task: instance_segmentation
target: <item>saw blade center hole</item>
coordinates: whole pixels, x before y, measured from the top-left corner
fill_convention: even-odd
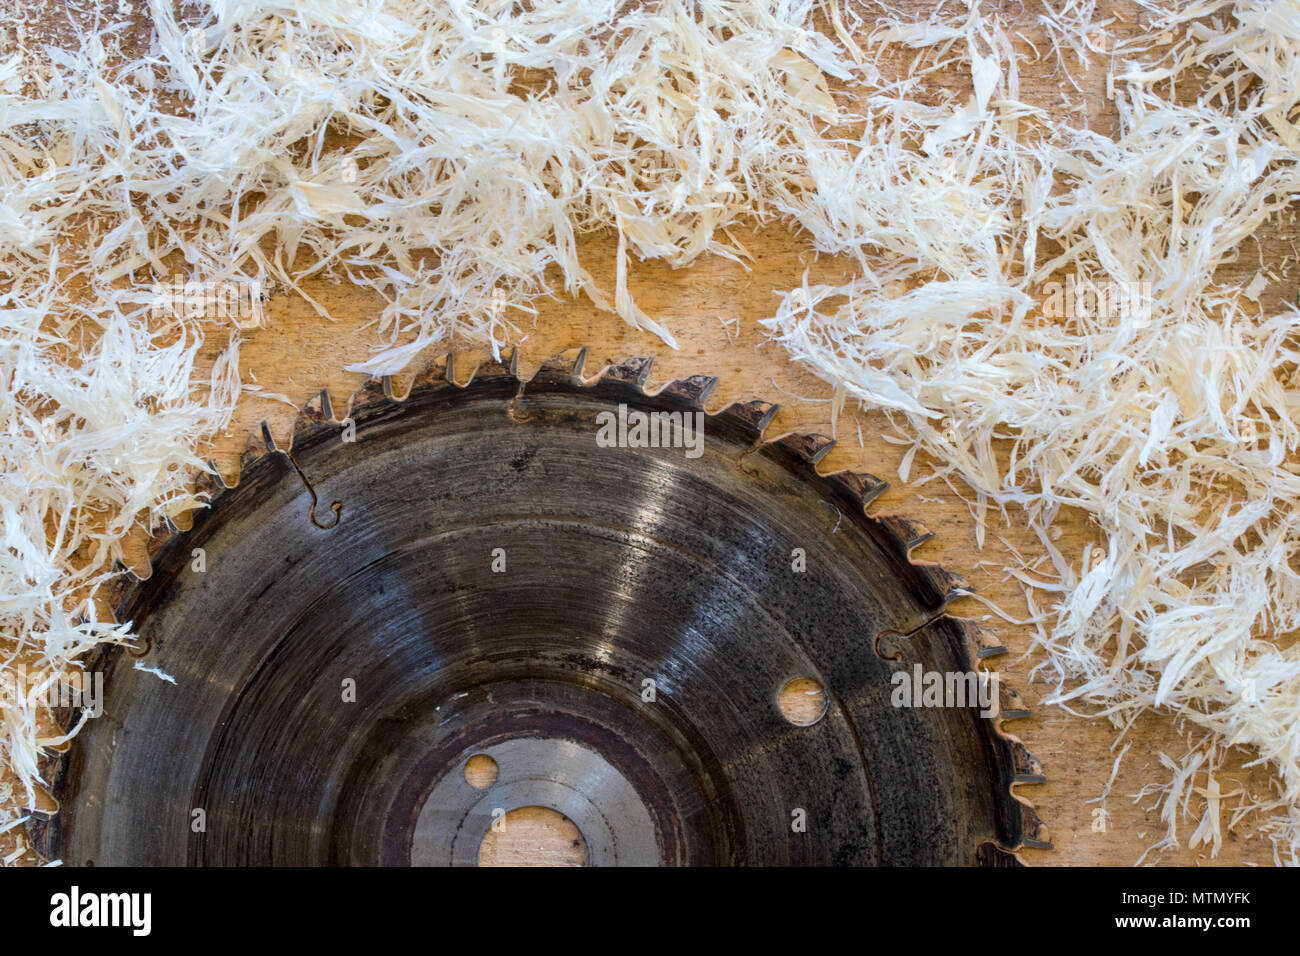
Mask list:
[[[588,849],[581,830],[566,816],[553,809],[539,806],[526,806],[512,810],[495,822],[484,836],[479,848],[478,863],[479,867],[500,866],[586,866],[588,862]]]

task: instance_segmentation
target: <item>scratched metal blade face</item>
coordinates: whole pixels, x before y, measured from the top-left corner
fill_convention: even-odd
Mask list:
[[[553,807],[576,823],[596,864],[996,864],[1025,842],[1025,807],[1008,792],[1017,775],[1017,750],[976,707],[892,707],[895,671],[971,669],[971,643],[964,627],[941,615],[951,581],[936,569],[911,564],[902,525],[866,517],[862,502],[880,489],[868,476],[817,476],[817,440],[758,443],[770,407],[755,403],[705,417],[702,449],[604,447],[597,437],[617,410],[695,414],[708,382],[692,379],[647,397],[634,364],[586,385],[564,365],[548,367],[523,390],[507,369],[482,370],[466,388],[431,374],[401,403],[373,394],[353,414],[355,442],[327,420],[297,433],[292,454],[322,504],[342,502],[341,521],[327,531],[308,521],[309,493],[284,453],[268,453],[155,556],[153,576],[126,593],[119,617],[135,621],[148,650],[105,653],[105,715],[90,722],[53,771],[61,812],[36,831],[45,854],[79,864],[473,864],[495,812],[533,805]],[[810,727],[791,724],[776,705],[783,686],[805,676],[826,688],[827,712]],[[496,784],[476,790],[462,773],[467,759],[482,752],[498,761]],[[877,635],[916,632],[878,653]]]

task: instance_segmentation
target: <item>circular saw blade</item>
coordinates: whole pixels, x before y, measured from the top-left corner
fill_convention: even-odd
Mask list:
[[[693,377],[647,395],[648,360],[632,360],[584,381],[579,357],[553,360],[525,385],[510,367],[481,367],[467,386],[455,385],[448,357],[396,401],[386,384],[360,392],[341,428],[323,395],[296,428],[292,453],[276,448],[266,429],[264,454],[247,456],[239,485],[221,491],[189,532],[158,541],[151,576],[122,593],[119,619],[134,621],[143,646],[103,651],[104,707],[49,770],[61,811],[35,829],[47,857],[98,865],[473,864],[487,829],[514,807],[545,806],[570,817],[595,864],[1007,864],[1021,845],[1046,845],[1046,831],[1011,785],[1041,779],[1036,762],[999,724],[1023,712],[1004,687],[996,718],[969,706],[895,706],[896,674],[968,674],[1000,647],[981,627],[943,614],[958,580],[909,556],[925,533],[904,519],[869,517],[864,507],[885,485],[868,475],[817,473],[828,439],[798,435],[762,442],[775,407],[759,401],[704,413],[711,380]],[[809,726],[790,722],[777,705],[782,687],[803,676],[825,688],[826,711]],[[651,412],[704,432],[642,448],[620,428]],[[462,771],[476,753],[496,760],[498,779],[479,790]]]

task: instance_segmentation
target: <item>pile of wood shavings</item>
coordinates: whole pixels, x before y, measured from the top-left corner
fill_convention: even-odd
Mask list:
[[[1263,638],[1295,629],[1295,310],[1267,317],[1212,271],[1296,195],[1297,3],[1208,3],[1155,25],[1184,39],[1160,56],[1110,41],[1090,2],[1043,9],[1051,47],[1029,56],[1068,69],[1091,56],[1108,58],[1123,128],[1112,138],[1020,101],[1024,46],[976,3],[921,23],[874,5],[663,0],[637,9],[601,0],[532,3],[321,0],[291,6],[212,0],[187,22],[152,0],[153,33],[141,51],[115,50],[115,23],[91,20],[75,48],[0,58],[0,261],[6,470],[1,488],[0,629],[56,674],[96,642],[128,640],[130,628],[97,619],[92,598],[129,527],[193,508],[194,448],[228,421],[239,392],[237,329],[210,382],[194,376],[195,329],[154,309],[153,286],[180,271],[212,284],[247,281],[293,289],[318,274],[376,289],[388,303],[375,323],[381,346],[360,371],[390,374],[451,340],[507,343],[540,294],[579,294],[673,344],[668,322],[644,314],[626,288],[629,256],[685,265],[704,253],[747,258],[729,227],[779,219],[822,250],[856,257],[862,276],[842,288],[793,286],[768,324],[774,338],[848,396],[897,412],[903,436],[973,488],[982,529],[988,507],[1019,506],[1042,536],[1050,563],[1017,571],[1044,608],[1036,619],[1061,703],[1084,702],[1124,723],[1147,707],[1166,707],[1212,730],[1211,745],[1177,764],[1164,798],[1168,819],[1224,743],[1251,745],[1280,775],[1274,842],[1294,860],[1300,840],[1300,660]],[[1062,273],[1146,290],[1141,316],[1039,321],[1044,284]],[[40,713],[32,702],[5,701],[0,745],[31,806]],[[1049,532],[1062,506],[1089,510],[1111,541],[1105,554],[1061,555]],[[619,236],[616,288],[599,289],[577,258],[578,236],[612,230]],[[925,75],[969,71],[969,91],[937,102],[912,96]],[[883,49],[917,50],[913,76],[889,82],[876,67]],[[1181,76],[1208,69],[1220,92],[1188,105],[1173,89]],[[1219,841],[1218,806],[1192,839]],[[994,449],[1002,437],[1016,443],[1009,466]],[[0,831],[22,821],[0,808]]]

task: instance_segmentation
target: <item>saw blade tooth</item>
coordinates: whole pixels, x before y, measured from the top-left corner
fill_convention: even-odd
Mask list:
[[[312,408],[316,405],[323,420],[333,420],[334,415],[331,398],[328,390],[323,388],[314,399],[307,403],[307,408]]]
[[[852,496],[858,500],[864,508],[886,491],[889,487],[889,483],[871,474],[863,472],[844,471],[825,476],[829,479],[837,482],[844,486]]]
[[[777,439],[774,443],[780,445],[810,465],[815,466],[829,453],[836,443],[835,439],[818,433],[792,433]]]
[[[162,550],[173,537],[183,533],[183,529],[178,526],[169,518],[165,518],[151,529],[149,536],[145,542],[145,551],[151,570],[154,561]]]
[[[664,387],[659,394],[679,398],[690,403],[703,410],[704,403],[717,385],[718,379],[712,376],[698,375],[693,375],[683,379],[674,380]]]
[[[1019,740],[1012,742],[1012,751],[1015,773],[1014,782],[1020,784],[1042,783],[1046,782],[1043,766]]]
[[[58,812],[61,806],[58,800],[42,783],[32,782],[31,787],[33,800],[23,802],[31,804],[21,808],[25,811],[47,820],[55,816]]]
[[[963,633],[972,659],[980,660],[1001,655],[1007,653],[1007,649],[992,630],[972,620],[953,617]]]
[[[1028,709],[1019,693],[1013,688],[999,681],[999,716],[1001,720],[1023,719],[1032,716],[1032,711]]]
[[[385,390],[380,379],[376,378],[370,378],[350,397],[348,413],[350,416],[354,410],[364,405],[374,403],[386,398]]]
[[[517,348],[498,358],[492,357],[486,359],[475,368],[466,387],[470,386],[479,379],[505,376],[518,378],[518,350]]]
[[[632,384],[638,387],[644,387],[654,363],[654,357],[635,357],[626,359],[618,364],[609,366],[600,378],[604,379]]]
[[[721,415],[733,418],[760,437],[765,428],[769,425],[779,410],[780,405],[759,400],[734,403],[723,410]]]
[[[222,477],[214,460],[210,459],[205,459],[206,470],[199,472],[195,478],[193,488],[194,492],[201,495],[205,495],[210,499],[220,493],[228,487]]]
[[[1022,843],[1023,846],[1049,850],[1054,848],[1050,838],[1050,830],[1037,814],[1033,806],[1026,801],[1020,800],[1022,827],[1024,835]]]
[[[416,391],[423,391],[444,386],[449,381],[446,369],[449,353],[435,358],[412,378],[405,400],[409,399]]]
[[[907,552],[911,551],[933,538],[935,534],[922,523],[902,515],[881,515],[878,520],[885,524],[894,535],[901,540]]]
[[[978,847],[976,855],[977,865],[983,868],[1023,868],[1025,864],[1012,852],[1008,851],[991,841],[986,841]]]
[[[245,448],[240,457],[239,470],[241,475],[258,460],[265,456],[269,451],[262,439],[260,432],[255,431],[250,433],[245,444]]]
[[[306,429],[318,424],[333,421],[333,413],[332,404],[327,390],[323,389],[302,406],[294,423],[292,431],[295,436],[302,430]]]
[[[268,421],[262,420],[260,424],[260,429],[263,442],[268,452],[274,452],[279,450],[271,433]]]
[[[975,593],[975,589],[963,575],[937,564],[928,564],[925,571],[944,595],[945,604],[963,596]]]
[[[581,377],[585,363],[587,351],[586,346],[563,351],[549,358],[542,363],[532,381],[565,381]]]

